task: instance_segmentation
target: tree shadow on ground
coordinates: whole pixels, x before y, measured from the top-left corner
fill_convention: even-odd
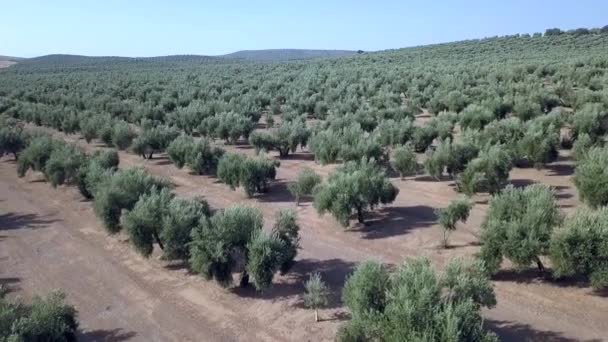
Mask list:
[[[307,161],[314,161],[315,159],[314,154],[313,154],[309,152],[298,152],[294,153],[291,153],[284,157],[281,157],[277,156],[277,159],[282,160],[286,160]]]
[[[254,286],[249,286],[245,288],[239,287],[232,288],[231,291],[239,296],[274,300],[290,298],[296,296],[302,296],[304,293],[304,284],[309,278],[311,273],[319,272],[322,279],[326,284],[330,291],[328,305],[326,308],[336,308],[342,306],[341,296],[343,287],[347,277],[352,273],[356,265],[351,262],[347,262],[341,259],[318,260],[316,259],[304,259],[297,260],[292,269],[278,281],[276,277],[271,288],[261,292],[255,290]],[[303,303],[299,300],[297,306],[303,307]]]
[[[364,232],[364,239],[379,239],[406,234],[412,229],[432,226],[438,220],[435,212],[435,208],[423,205],[417,205],[408,207],[385,207],[376,212],[367,213],[365,224],[359,229],[353,231]]]
[[[573,160],[569,157],[559,156],[555,162],[545,165],[545,167],[549,172],[548,176],[569,176],[574,174],[575,169],[575,165]]]
[[[125,331],[120,328],[115,329],[105,330],[95,330],[84,332],[80,332],[78,338],[79,341],[126,341],[131,339],[138,335],[137,333],[132,331]]]
[[[21,282],[21,279],[16,277],[0,277],[0,286],[3,290],[5,294],[6,294],[18,291],[20,288],[17,284]]]
[[[590,287],[589,281],[585,277],[579,276],[559,277],[561,278],[554,277],[552,269],[545,269],[542,273],[534,268],[531,268],[520,271],[513,269],[502,269],[492,276],[492,280],[500,282],[510,282],[526,284],[537,283],[542,283],[549,286],[564,288],[574,288],[589,289],[589,294],[601,297],[608,297],[608,290],[595,290]]]
[[[159,156],[155,156],[152,160],[148,160],[154,165],[163,166],[169,165],[173,165],[173,163],[170,158],[166,155],[157,155]]]
[[[514,186],[516,188],[523,188],[536,183],[535,181],[528,179],[511,179],[510,182],[510,184]]]
[[[53,219],[46,219],[36,214],[27,214],[9,213],[4,214],[0,214],[0,230],[11,230],[25,228],[35,229],[40,228],[58,221],[59,220]]]
[[[268,191],[264,193],[256,195],[255,198],[261,202],[291,202],[295,201],[294,197],[291,194],[288,189],[289,182],[282,180],[275,180],[269,184]]]
[[[562,334],[558,332],[536,330],[529,325],[509,321],[491,320],[484,320],[484,326],[488,329],[494,331],[500,338],[501,341],[511,342],[530,341],[543,341],[566,342],[575,342],[581,340],[566,337]],[[596,338],[595,340],[587,340],[586,342],[602,341]]]

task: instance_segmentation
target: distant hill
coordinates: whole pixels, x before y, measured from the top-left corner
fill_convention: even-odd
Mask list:
[[[23,59],[18,57],[4,56],[0,55],[0,68],[3,68],[8,67],[15,64],[20,60],[22,60]]]
[[[254,61],[277,61],[300,60],[304,60],[317,58],[340,57],[356,54],[356,51],[342,50],[317,50],[295,49],[268,49],[264,50],[244,50],[220,56],[219,57],[240,59]]]

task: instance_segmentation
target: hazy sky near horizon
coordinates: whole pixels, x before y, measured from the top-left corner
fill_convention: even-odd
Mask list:
[[[118,0],[0,0],[0,55],[30,57],[56,53],[91,55],[150,56],[181,54],[216,55],[247,49],[291,48],[316,49],[379,50],[507,34],[540,32],[551,27],[566,29],[582,27],[601,27],[608,24],[608,1],[602,0],[553,1],[545,0],[515,0],[407,1],[377,0],[373,1],[313,0],[272,1]]]

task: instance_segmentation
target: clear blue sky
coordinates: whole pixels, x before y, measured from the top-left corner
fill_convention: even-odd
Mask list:
[[[29,57],[55,53],[95,55],[146,56],[181,54],[216,55],[246,49],[283,48],[377,50],[490,36],[541,31],[549,27],[559,27],[565,29],[581,27],[600,27],[608,24],[608,1],[604,0],[499,0],[468,0],[454,1],[436,0],[400,1],[380,0],[370,1],[292,0],[274,1],[114,0],[0,0],[0,55]]]

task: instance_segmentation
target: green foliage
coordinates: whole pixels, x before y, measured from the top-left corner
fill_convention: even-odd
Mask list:
[[[292,267],[300,245],[300,241],[299,232],[300,228],[297,221],[297,214],[295,210],[287,209],[283,209],[278,211],[272,231],[272,237],[281,243],[281,249],[278,262],[279,262],[279,270],[281,274],[287,273]]]
[[[303,297],[305,306],[311,308],[315,310],[315,320],[318,321],[318,317],[317,310],[324,307],[324,306],[328,305],[329,289],[325,283],[323,282],[319,273],[316,272],[311,274],[309,280],[305,282],[304,286],[305,288],[305,293]]]
[[[478,156],[469,162],[457,183],[460,190],[469,195],[479,192],[486,191],[492,194],[496,193],[507,184],[510,170],[512,166],[509,154],[500,146],[492,146],[487,149],[480,152]]]
[[[584,159],[587,154],[588,150],[593,146],[593,142],[591,137],[586,133],[584,133],[579,135],[576,141],[574,142],[572,150],[572,154],[575,160],[579,161]]]
[[[238,256],[244,257],[246,262],[247,246],[251,240],[262,228],[262,214],[260,210],[255,208],[242,206],[233,206],[217,212],[211,218],[202,220],[200,225],[192,231],[192,241],[190,245],[190,263],[193,271],[202,275],[207,279],[214,279],[223,286],[229,286],[232,282],[232,272],[237,263]]]
[[[454,178],[462,173],[466,168],[469,162],[475,158],[479,152],[479,148],[475,145],[466,141],[462,143],[453,143],[449,140],[441,140],[433,152],[427,151],[427,157],[424,164],[426,171],[433,177],[438,180],[442,179],[443,173],[447,171],[451,178]]]
[[[228,185],[233,189],[240,186],[244,188],[246,194],[250,197],[257,193],[265,193],[268,189],[268,182],[275,179],[276,175],[276,167],[279,166],[279,162],[265,157],[248,158],[242,154],[228,153],[223,156],[219,161],[217,175],[220,180]]]
[[[416,155],[413,148],[410,144],[405,145],[397,147],[394,152],[393,159],[391,165],[395,171],[399,173],[402,180],[405,175],[409,175],[417,172],[418,166]]]
[[[132,168],[130,169],[120,170],[107,177],[103,177],[103,183],[98,184],[94,193],[94,207],[96,214],[100,217],[109,233],[113,234],[121,231],[120,220],[123,210],[131,210],[139,200],[140,196],[150,193],[154,188],[163,188],[168,186],[166,181],[156,178],[150,175],[142,168]]]
[[[302,196],[310,195],[313,193],[313,189],[322,181],[320,176],[313,170],[309,168],[304,168],[298,173],[296,181],[288,185],[288,189],[293,196],[294,196],[296,201],[296,205],[299,205],[300,200]]]
[[[522,269],[527,267],[535,261],[540,271],[545,270],[539,257],[548,254],[550,240],[553,229],[561,223],[562,217],[554,193],[549,187],[539,184],[534,184],[523,188],[516,188],[509,186],[502,192],[491,199],[487,213],[482,226],[482,232],[480,241],[482,245],[480,257],[486,264],[490,273],[495,273],[499,270],[504,257],[512,261],[516,268]]]
[[[608,288],[608,241],[608,207],[603,207],[597,210],[593,210],[586,208],[579,209],[575,214],[565,220],[564,225],[556,230],[551,238],[550,254],[554,272],[557,277],[580,275],[588,278],[595,289]]]
[[[145,129],[134,139],[131,145],[132,151],[146,159],[152,159],[154,153],[163,152],[169,145],[169,144],[179,136],[179,132],[174,128],[163,126],[157,126],[151,128]]]
[[[46,177],[53,187],[64,184],[76,184],[80,173],[80,169],[87,163],[87,159],[85,153],[77,147],[67,144],[58,144],[52,151],[47,161],[43,171]]]
[[[259,230],[247,245],[248,261],[246,269],[249,275],[253,276],[253,284],[257,290],[264,290],[270,287],[273,278],[280,265],[282,258],[282,250],[285,248],[283,242]]]
[[[485,266],[481,262],[466,263],[459,259],[449,262],[442,274],[436,274],[427,259],[407,260],[397,271],[389,275],[388,271],[379,264],[370,262],[360,265],[346,283],[344,290],[344,299],[354,318],[339,330],[338,341],[363,341],[376,340],[399,341],[496,341],[496,337],[482,328],[481,307],[493,307],[496,303],[494,292],[486,273]]]
[[[582,159],[577,162],[573,181],[578,190],[581,199],[593,207],[598,207],[608,205],[608,168],[605,166],[608,165],[608,148],[602,147],[595,147],[590,149]]]
[[[5,341],[76,341],[76,333],[78,326],[77,313],[74,307],[65,303],[65,295],[61,292],[50,292],[47,297],[35,297],[31,305],[10,302],[0,296],[0,340]]]
[[[387,178],[384,171],[373,161],[368,161],[364,159],[359,162],[349,162],[334,171],[329,177],[327,184],[320,185],[314,196],[314,206],[320,215],[329,212],[344,226],[348,227],[352,212],[356,212],[359,222],[364,223],[364,210],[373,209],[380,204],[387,204],[394,201],[399,191]]]
[[[194,145],[194,140],[191,136],[187,135],[181,135],[174,140],[168,145],[167,149],[167,153],[170,159],[177,168],[183,168],[186,164],[189,155],[190,155]]]
[[[43,172],[46,165],[54,149],[59,145],[58,141],[54,140],[50,137],[45,135],[40,135],[32,138],[28,146],[23,150],[19,159],[18,158],[17,170],[19,177],[23,177],[30,168],[31,170]]]
[[[210,208],[207,202],[201,199],[189,199],[173,198],[167,208],[167,214],[163,217],[162,226],[162,230],[159,235],[163,245],[163,257],[168,260],[187,260],[189,257],[189,247],[192,232],[198,225],[201,220],[211,216]]]
[[[118,121],[120,122],[115,123],[113,127],[111,139],[112,145],[116,148],[120,150],[126,150],[131,144],[136,135],[131,128],[128,123],[122,121]]]
[[[572,133],[575,138],[582,134],[588,134],[592,141],[595,142],[604,135],[608,133],[608,109],[606,109],[606,104],[598,103],[585,103],[581,109],[576,111],[572,117]]]
[[[448,240],[450,232],[455,230],[458,220],[464,223],[468,220],[469,213],[472,207],[472,202],[467,198],[461,198],[452,201],[446,208],[436,210],[440,225],[443,231],[443,246],[448,247]]]
[[[15,160],[18,160],[18,155],[22,150],[26,148],[28,137],[27,135],[20,126],[7,120],[0,116],[0,157],[6,154],[13,154]]]
[[[560,135],[559,126],[544,118],[540,120],[534,120],[529,122],[523,136],[518,143],[519,158],[524,158],[533,163],[536,168],[540,168],[544,164],[551,162],[557,159],[558,154],[557,150],[560,142]]]
[[[202,175],[203,174],[215,174],[218,168],[219,162],[225,152],[223,149],[213,146],[209,140],[205,139],[201,139],[195,143],[188,153],[186,161],[186,165],[196,174]]]
[[[460,115],[460,119],[459,122],[462,129],[469,129],[480,130],[495,119],[494,115],[489,109],[482,106],[474,104],[469,104]]]
[[[103,151],[97,151],[82,165],[78,171],[77,180],[77,185],[80,192],[86,199],[92,199],[96,191],[98,185],[104,182],[107,178],[111,177],[112,173],[117,169],[119,162],[119,156],[117,150],[105,150]]]
[[[224,139],[227,143],[232,144],[236,143],[241,137],[248,139],[255,127],[254,122],[249,117],[233,112],[222,112],[204,119],[198,129],[201,134],[215,138]]]
[[[163,227],[163,218],[168,216],[168,207],[174,196],[168,188],[159,189],[154,188],[148,193],[142,194],[132,209],[125,214],[123,220],[123,225],[129,236],[129,241],[142,256],[149,257],[153,251],[153,246],[156,242],[161,249],[165,249],[160,237]]]

